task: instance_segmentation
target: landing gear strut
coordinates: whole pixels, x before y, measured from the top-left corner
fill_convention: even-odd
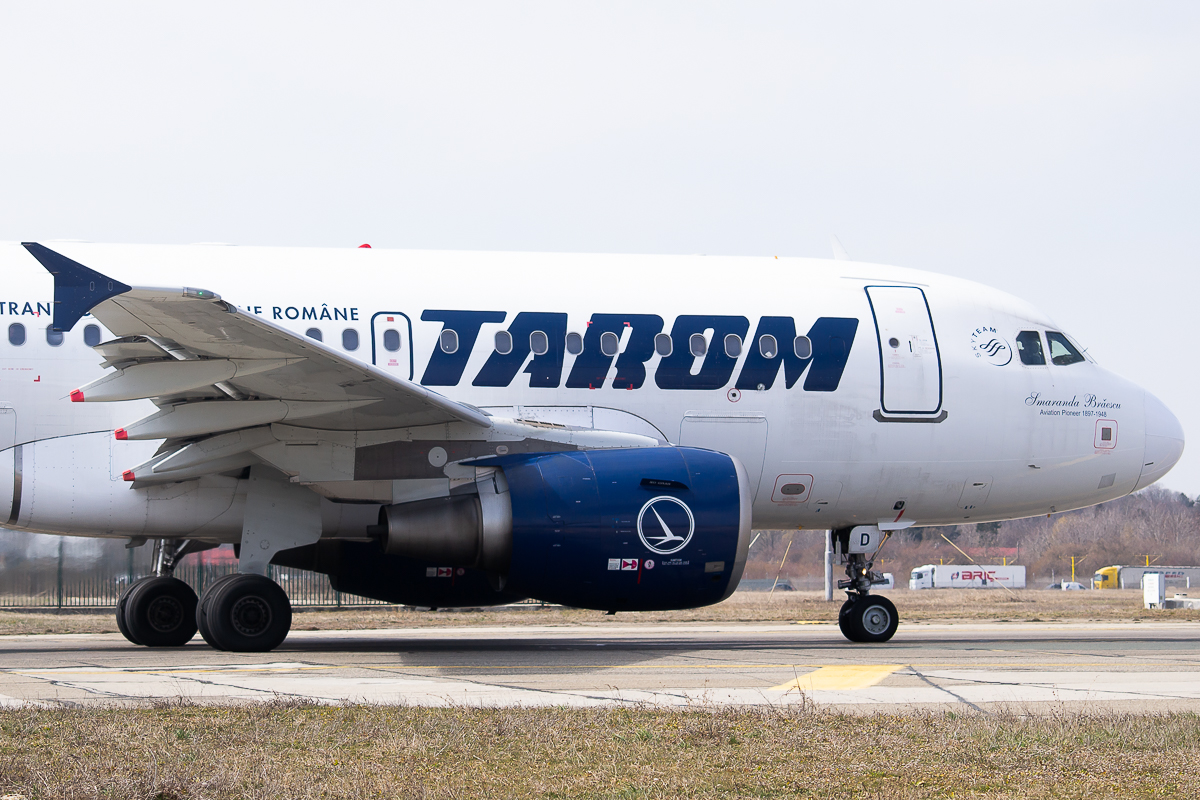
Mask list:
[[[895,605],[885,597],[870,595],[871,586],[884,583],[883,575],[872,570],[874,560],[887,540],[887,536],[873,526],[859,526],[852,529],[834,531],[835,550],[845,562],[847,579],[838,581],[838,588],[846,590],[848,598],[840,610],[838,620],[840,630],[849,641],[865,643],[883,643],[891,639],[897,630],[899,618]]]

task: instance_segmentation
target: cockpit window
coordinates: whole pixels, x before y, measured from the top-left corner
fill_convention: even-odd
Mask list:
[[[1029,365],[1045,365],[1046,363],[1038,331],[1021,331],[1016,338],[1017,348],[1022,364]]]
[[[1062,333],[1049,330],[1046,334],[1052,363],[1059,366],[1074,364],[1087,360]]]

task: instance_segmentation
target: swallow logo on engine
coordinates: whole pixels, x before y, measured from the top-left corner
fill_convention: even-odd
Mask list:
[[[669,555],[681,551],[692,539],[695,529],[695,520],[690,508],[683,501],[671,496],[658,496],[645,503],[637,517],[637,531],[642,542],[650,550],[661,555]]]

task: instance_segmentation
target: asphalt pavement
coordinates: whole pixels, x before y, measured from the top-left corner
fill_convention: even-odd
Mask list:
[[[808,704],[856,712],[952,709],[1041,713],[1062,710],[1148,712],[1200,709],[1200,623],[1061,623],[905,624],[889,644],[850,644],[832,624],[609,624],[593,626],[526,625],[367,631],[294,631],[280,648],[267,654],[237,654],[212,650],[198,637],[183,648],[154,650],[130,644],[118,634],[0,636],[0,707],[34,705],[142,705],[179,698],[200,702],[254,702],[283,697],[327,703],[357,702],[418,705],[594,706],[619,704],[673,706]]]

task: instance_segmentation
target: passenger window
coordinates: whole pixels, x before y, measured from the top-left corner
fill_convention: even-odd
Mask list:
[[[383,337],[383,345],[386,350],[390,352],[395,352],[399,350],[401,346],[401,338],[399,332],[393,329],[384,330]]]
[[[64,332],[52,329],[51,327],[47,327],[46,332],[46,339],[48,344],[55,347],[59,346],[63,343],[64,337]]]
[[[1059,332],[1049,331],[1046,334],[1052,363],[1060,366],[1078,363],[1086,360],[1084,356],[1072,345],[1065,335]]]
[[[606,332],[601,335],[600,346],[602,354],[609,357],[615,356],[619,348],[619,338],[615,332]]]
[[[705,356],[707,351],[707,343],[703,334],[696,333],[692,335],[689,340],[689,350],[692,356],[697,357]]]
[[[8,334],[9,343],[15,346],[19,346],[24,344],[26,339],[26,334],[24,325],[20,323],[14,323],[9,325]]]
[[[655,352],[661,357],[665,358],[670,356],[673,351],[673,342],[671,336],[665,333],[660,333],[655,336]]]
[[[1045,365],[1045,359],[1038,331],[1021,331],[1016,338],[1016,343],[1021,362],[1026,365]]]
[[[513,339],[510,331],[499,331],[495,333],[494,342],[494,350],[501,355],[506,355],[512,352],[513,346]]]
[[[323,334],[319,328],[309,328],[305,334],[308,337],[313,339],[317,341],[323,341]]]
[[[359,335],[357,330],[348,328],[343,330],[342,335],[342,345],[345,350],[350,351],[356,351],[359,346]]]
[[[583,349],[583,338],[581,334],[574,332],[569,332],[566,337],[566,348],[568,353],[572,355],[577,355],[581,353]]]
[[[84,327],[83,334],[85,345],[89,347],[95,347],[101,342],[101,332],[98,325],[90,324]]]
[[[773,335],[765,334],[760,337],[758,345],[761,354],[764,358],[773,359],[778,355],[778,347],[776,338]]]
[[[548,343],[548,337],[546,333],[541,331],[535,331],[530,334],[530,348],[534,355],[538,356],[546,354],[549,348]]]
[[[449,355],[457,352],[459,344],[458,336],[455,330],[446,328],[441,332],[439,339],[439,345],[441,350]]]
[[[726,355],[731,358],[736,358],[740,356],[742,349],[742,342],[740,337],[735,334],[728,334],[724,340],[724,347]]]
[[[794,352],[797,357],[803,359],[811,358],[813,350],[811,340],[806,336],[797,336],[794,341]]]

